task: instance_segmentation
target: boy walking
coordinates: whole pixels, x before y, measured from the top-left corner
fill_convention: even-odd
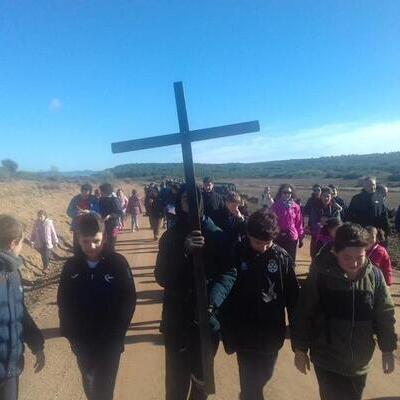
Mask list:
[[[366,252],[370,244],[370,237],[367,231],[358,224],[347,223],[338,228],[331,251],[321,253],[314,261],[300,295],[292,341],[292,346],[295,350],[295,364],[298,370],[305,375],[310,368],[310,361],[313,363],[319,386],[320,400],[361,400],[375,346],[374,334],[382,354],[382,366],[384,373],[391,373],[394,369],[394,351],[397,347],[397,337],[395,333],[394,305],[382,274],[367,257]]]
[[[67,261],[61,274],[58,292],[58,302],[61,334],[69,340],[72,350],[76,356],[79,369],[82,375],[83,387],[88,400],[112,400],[121,354],[124,348],[124,339],[135,309],[136,301],[136,293],[133,278],[127,261],[122,255],[109,250],[105,245],[105,225],[99,214],[92,213],[81,216],[78,225],[78,241],[82,251]]]
[[[285,308],[291,324],[299,289],[291,258],[286,251],[273,243],[278,234],[279,229],[276,215],[262,210],[254,213],[249,217],[247,224],[247,237],[239,243],[235,251],[234,264],[237,270],[237,279],[224,307],[222,319],[222,330],[225,348],[228,353],[236,352],[239,368],[241,400],[264,400],[263,388],[272,377],[279,350],[283,345],[286,333]]]
[[[23,261],[18,257],[22,247],[23,237],[22,225],[13,217],[6,215],[0,215],[0,400],[17,400],[19,377],[23,368],[24,341],[36,357],[35,372],[40,372],[45,365],[44,346],[44,338],[25,307],[23,291],[19,269]]]

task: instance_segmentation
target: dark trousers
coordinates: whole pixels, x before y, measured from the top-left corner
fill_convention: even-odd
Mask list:
[[[310,255],[312,259],[317,255],[319,248],[318,249],[318,244],[316,236],[311,235],[310,248]]]
[[[298,242],[297,238],[296,240],[291,239],[288,235],[279,235],[277,239],[275,240],[276,244],[286,250],[291,257],[293,261],[293,265],[295,264],[296,258],[297,248]]]
[[[2,379],[0,381],[0,400],[16,400],[18,399],[19,379],[18,377],[14,377],[10,378]]]
[[[315,366],[315,370],[319,386],[320,396],[321,400],[361,400],[363,391],[366,383],[367,376],[366,374],[358,376],[346,376],[325,370]]]
[[[44,268],[48,268],[50,260],[50,251],[45,244],[43,247],[39,249],[39,250],[41,257],[43,265]]]
[[[154,236],[154,238],[158,238],[159,234],[160,226],[161,228],[162,217],[157,217],[149,216],[149,218],[150,226],[153,232]]]
[[[81,372],[84,391],[88,400],[112,400],[115,386],[116,378],[119,366],[121,352],[119,348],[114,349],[98,349],[98,351],[82,352],[77,352],[76,354],[78,366]]]
[[[79,243],[78,234],[76,231],[73,231],[73,254],[76,255],[80,254],[80,247]]]
[[[272,377],[277,358],[278,353],[263,354],[265,353],[239,351],[237,354],[237,359],[239,367],[240,387],[241,392],[240,395],[240,400],[264,400],[263,392],[263,388]]]
[[[165,386],[166,384],[166,400],[205,400],[209,397],[199,385],[194,377],[201,377],[199,348],[195,343],[191,343],[189,349],[176,350],[165,347],[166,375]],[[211,341],[211,349],[213,361],[218,348],[219,340],[217,337],[213,337]]]
[[[117,237],[114,233],[113,230],[106,230],[106,241],[105,245],[108,251],[110,252],[114,252],[115,250],[115,246],[117,241]]]

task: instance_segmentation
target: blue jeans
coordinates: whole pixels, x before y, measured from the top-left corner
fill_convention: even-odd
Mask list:
[[[240,387],[241,391],[240,396],[240,400],[264,400],[263,392],[263,388],[272,377],[278,354],[277,352],[268,354],[251,351],[237,351],[237,358],[239,367]]]

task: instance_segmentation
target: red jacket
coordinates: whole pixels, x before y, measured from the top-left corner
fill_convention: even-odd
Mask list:
[[[367,255],[373,264],[381,270],[384,276],[386,283],[389,287],[394,281],[393,275],[393,271],[391,261],[389,255],[384,247],[377,243],[371,248],[367,251]]]

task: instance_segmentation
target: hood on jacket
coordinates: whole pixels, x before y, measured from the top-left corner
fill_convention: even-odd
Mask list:
[[[2,250],[0,250],[0,271],[13,271],[18,270],[19,267],[23,264],[22,259],[6,251]]]
[[[183,210],[181,204],[181,200],[183,195],[187,190],[187,185],[185,184],[183,185],[182,185],[178,192],[176,196],[176,208],[175,206],[176,215],[177,221],[176,219],[177,224],[183,224],[187,225],[189,222],[189,215],[185,212]],[[204,209],[203,200],[200,188],[196,185],[196,192],[197,196],[200,219],[202,219],[204,215]]]

